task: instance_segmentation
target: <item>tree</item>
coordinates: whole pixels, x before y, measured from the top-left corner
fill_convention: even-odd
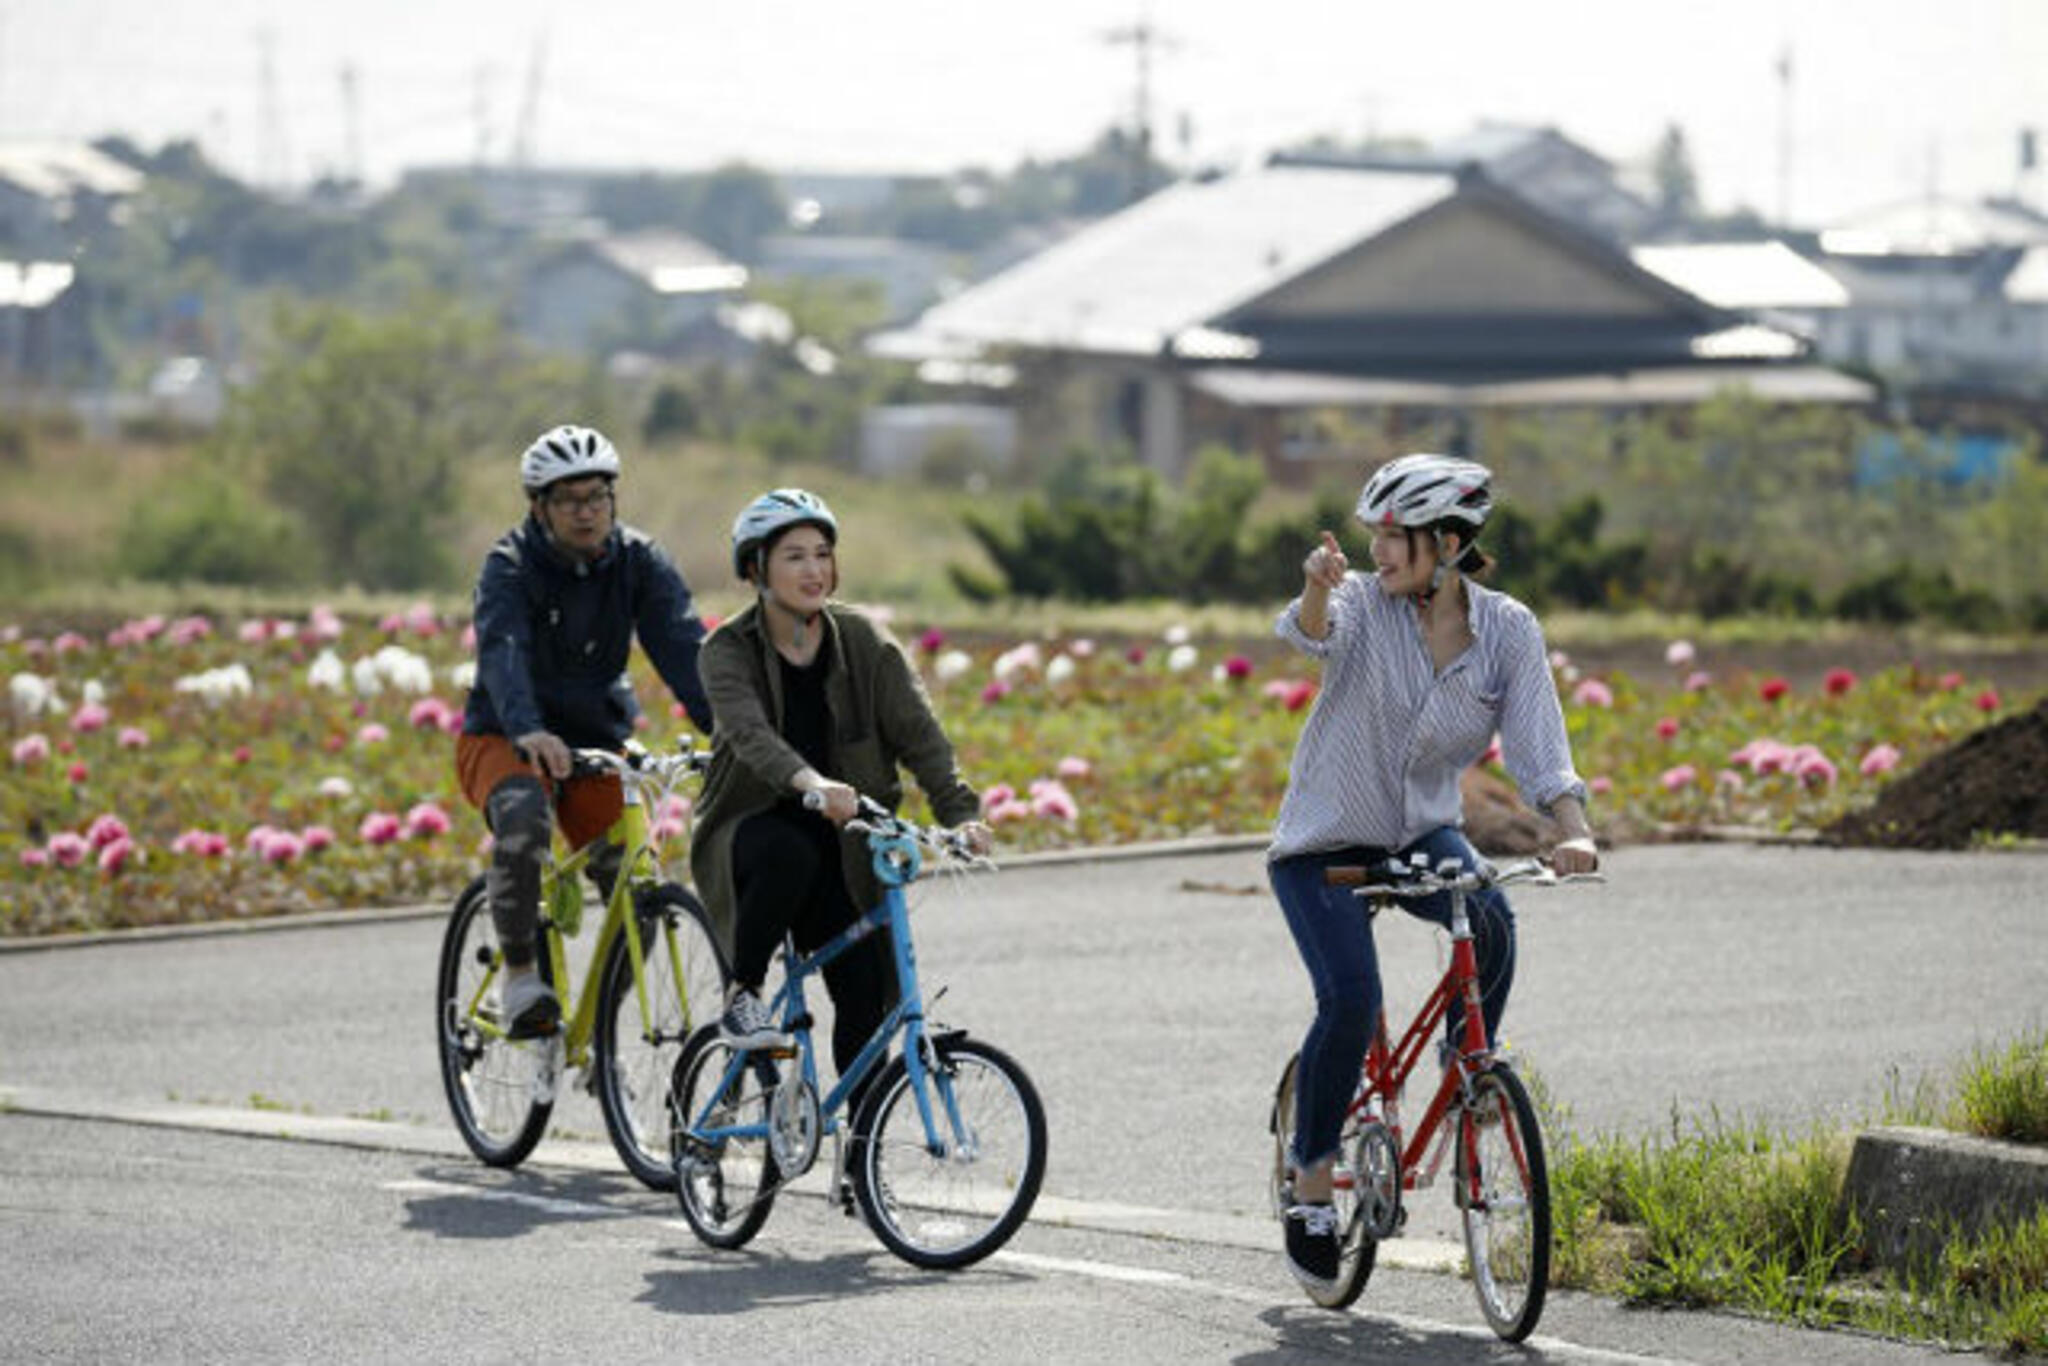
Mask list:
[[[457,465],[486,450],[506,458],[535,432],[572,411],[572,377],[516,352],[491,318],[431,296],[395,316],[375,317],[331,305],[280,305],[254,382],[234,392],[214,450],[228,470],[263,488],[278,505],[296,513],[321,576],[376,589],[415,589],[449,584],[455,570],[448,555]]]

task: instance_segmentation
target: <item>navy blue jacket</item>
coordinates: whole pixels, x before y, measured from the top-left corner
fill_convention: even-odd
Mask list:
[[[699,677],[698,653],[705,631],[693,609],[690,591],[668,555],[650,537],[630,527],[616,526],[599,558],[586,563],[558,551],[537,519],[530,517],[499,540],[488,553],[473,597],[478,669],[464,712],[465,733],[517,736],[541,729],[573,746],[616,749],[633,731],[640,709],[625,672],[635,634],[658,672],[702,733],[712,729],[711,708]]]

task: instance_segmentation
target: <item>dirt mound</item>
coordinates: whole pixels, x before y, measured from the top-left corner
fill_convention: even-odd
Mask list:
[[[1965,849],[1979,831],[2048,839],[2048,699],[2033,710],[1986,727],[1949,747],[1885,788],[1870,806],[1846,814],[1820,832],[1822,842],[1841,845],[1934,849]]]

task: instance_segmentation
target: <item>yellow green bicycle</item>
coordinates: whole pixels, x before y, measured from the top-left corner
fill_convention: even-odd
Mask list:
[[[446,929],[439,964],[437,1007],[438,1050],[444,1087],[456,1124],[468,1148],[487,1165],[512,1168],[529,1156],[545,1132],[565,1069],[576,1068],[599,1103],[609,1135],[628,1171],[652,1189],[673,1190],[677,1179],[669,1146],[668,1086],[676,1059],[696,1023],[717,1018],[728,971],[701,902],[690,890],[662,878],[656,818],[685,779],[702,771],[709,753],[576,750],[575,773],[616,773],[624,789],[625,810],[604,837],[624,850],[580,989],[571,994],[567,941],[577,936],[585,918],[583,876],[599,842],[549,860],[543,872],[540,970],[562,1001],[563,1023],[553,1035],[511,1039],[497,1007],[502,958],[481,875],[457,897]]]

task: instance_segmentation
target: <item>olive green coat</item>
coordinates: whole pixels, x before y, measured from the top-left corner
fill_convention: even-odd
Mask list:
[[[714,713],[713,754],[695,813],[691,850],[692,873],[728,959],[734,944],[736,900],[731,854],[738,823],[792,793],[791,780],[806,762],[782,737],[783,701],[780,670],[757,602],[720,625],[701,647],[700,670]],[[898,642],[881,625],[856,609],[832,602],[820,616],[831,640],[825,696],[831,720],[833,777],[895,811],[904,796],[898,765],[909,768],[940,822],[951,827],[979,815],[979,797],[959,776],[953,750],[932,709],[922,682]],[[846,884],[856,906],[866,909],[881,898],[864,842],[843,835]]]

